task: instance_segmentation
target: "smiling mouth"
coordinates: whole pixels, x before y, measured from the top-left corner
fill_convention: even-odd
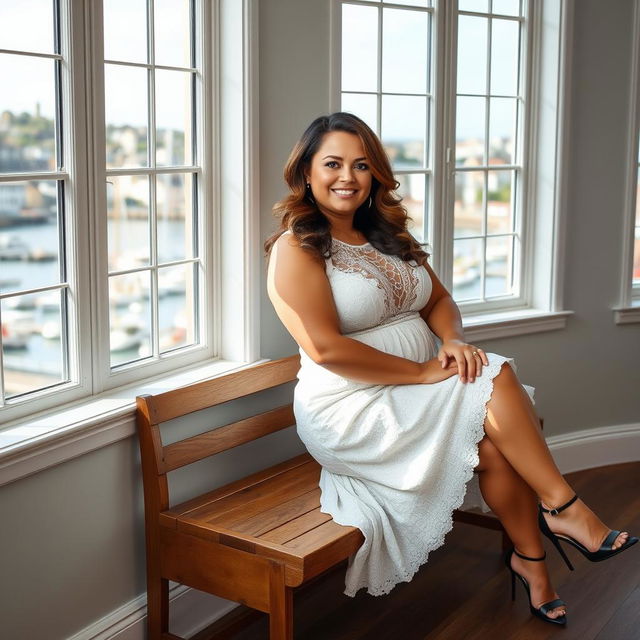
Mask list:
[[[350,189],[332,189],[333,192],[340,197],[350,197],[356,194],[358,190]]]

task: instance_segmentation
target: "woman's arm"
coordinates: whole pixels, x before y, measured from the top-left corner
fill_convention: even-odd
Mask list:
[[[437,356],[443,367],[448,366],[451,358],[457,363],[458,371],[462,381],[474,381],[476,376],[481,375],[482,365],[488,365],[488,360],[484,351],[465,342],[461,316],[459,309],[452,297],[438,278],[429,265],[425,265],[432,281],[432,292],[428,303],[419,313],[433,332],[440,338],[442,345]],[[475,357],[474,352],[478,353]]]
[[[298,246],[297,240],[290,235],[282,235],[274,245],[270,258],[268,276],[268,294],[280,319],[296,341],[308,356],[318,364],[341,376],[362,382],[377,384],[405,384],[438,382],[458,373],[455,362],[444,368],[436,358],[422,364],[386,353],[340,334],[337,312],[330,286],[326,275],[324,262]]]

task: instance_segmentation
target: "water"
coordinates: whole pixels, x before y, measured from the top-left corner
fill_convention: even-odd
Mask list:
[[[10,395],[33,390],[65,379],[61,338],[55,336],[61,325],[61,295],[57,290],[33,296],[18,296],[2,300],[2,325],[5,332],[3,354],[6,392]],[[55,221],[47,224],[14,226],[0,230],[0,246],[11,236],[18,239],[30,250],[42,250],[56,255],[54,260],[40,262],[0,260],[0,290],[4,293],[57,284],[62,282],[58,257],[58,228]],[[172,290],[159,299],[159,322],[162,351],[193,342],[193,314],[185,313],[185,288],[177,278],[177,285],[183,292]],[[112,309],[112,323],[123,320],[139,327],[129,331],[141,340],[141,345],[112,352],[112,365],[137,359],[150,352],[150,303],[148,299],[141,299],[130,304]],[[184,258],[185,224],[179,220],[164,220],[158,232],[171,239],[172,255],[166,256],[168,260]],[[132,238],[148,238],[148,226],[144,220],[129,220],[124,224],[120,224],[119,235],[127,235]],[[189,325],[186,336],[180,341],[176,334],[184,335],[184,322]],[[110,238],[115,236],[115,225],[109,222]],[[23,348],[16,348],[19,338],[26,342]],[[173,267],[174,276],[182,268]]]

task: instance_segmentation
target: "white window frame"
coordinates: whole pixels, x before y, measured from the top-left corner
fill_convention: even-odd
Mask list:
[[[568,135],[565,115],[568,111],[571,85],[570,68],[573,32],[574,0],[529,2],[530,37],[526,38],[528,50],[526,59],[531,68],[525,72],[527,82],[524,149],[528,154],[522,159],[523,183],[519,206],[526,203],[528,210],[521,216],[524,222],[523,234],[522,295],[502,305],[460,303],[467,340],[487,339],[563,328],[572,312],[564,310],[562,290],[567,177]],[[434,156],[431,164],[435,178],[427,209],[430,213],[428,234],[433,246],[431,264],[449,289],[452,281],[454,160],[447,164],[447,147],[454,148],[455,130],[456,9],[450,1],[434,0],[434,101],[435,113],[430,134]],[[341,6],[354,0],[332,0],[331,73],[331,111],[340,110],[341,76]],[[380,6],[380,2],[366,2],[370,6]]]
[[[202,189],[205,205],[200,237],[216,238],[202,255],[209,278],[206,283],[209,318],[204,329],[206,343],[183,359],[169,359],[156,368],[150,367],[116,376],[109,372],[108,299],[106,245],[99,249],[99,237],[106,238],[106,219],[104,142],[102,35],[102,2],[88,3],[78,0],[63,0],[63,34],[69,34],[71,62],[67,68],[66,92],[75,97],[74,110],[65,116],[75,129],[64,128],[76,150],[68,174],[76,189],[71,211],[91,213],[73,216],[72,263],[83,266],[68,275],[76,278],[78,292],[92,292],[89,301],[78,306],[78,326],[70,337],[83,366],[68,390],[44,394],[36,400],[5,408],[0,415],[0,485],[11,481],[135,433],[135,396],[190,384],[256,362],[259,357],[259,313],[262,254],[260,236],[258,177],[258,0],[200,0],[204,14],[200,35],[207,44],[205,67],[209,67],[210,80],[203,104],[205,125],[199,133],[204,145]],[[85,66],[82,53],[90,41],[94,64]],[[97,362],[95,343],[104,356]],[[83,109],[85,99],[90,105],[87,118]]]
[[[633,33],[629,84],[630,88],[629,101],[629,116],[627,157],[626,196],[624,206],[624,216],[620,273],[620,287],[618,304],[613,308],[615,324],[627,324],[640,322],[640,285],[633,283],[633,270],[636,217],[638,174],[639,163],[638,159],[640,138],[640,0],[634,0]]]

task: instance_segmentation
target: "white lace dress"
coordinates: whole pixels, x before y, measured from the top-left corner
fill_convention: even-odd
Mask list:
[[[461,383],[456,375],[436,384],[383,385],[358,383],[335,374],[312,361],[301,349],[301,365],[295,390],[294,407],[298,434],[313,457],[321,464],[321,511],[331,514],[336,523],[358,527],[366,540],[358,552],[349,559],[344,593],[351,596],[364,586],[371,595],[387,594],[397,583],[410,580],[432,551],[444,543],[445,534],[452,528],[452,512],[462,504],[478,458],[478,443],[483,436],[483,424],[495,377],[505,361],[513,364],[513,359],[488,353],[489,364],[474,383]],[[369,244],[355,246],[333,239],[332,256],[325,263],[343,334],[388,353],[421,362],[435,357],[440,343],[419,314],[431,295],[431,280],[426,269],[380,252]],[[479,503],[476,481],[473,500],[466,499],[464,507]],[[532,397],[534,389],[525,387]]]

